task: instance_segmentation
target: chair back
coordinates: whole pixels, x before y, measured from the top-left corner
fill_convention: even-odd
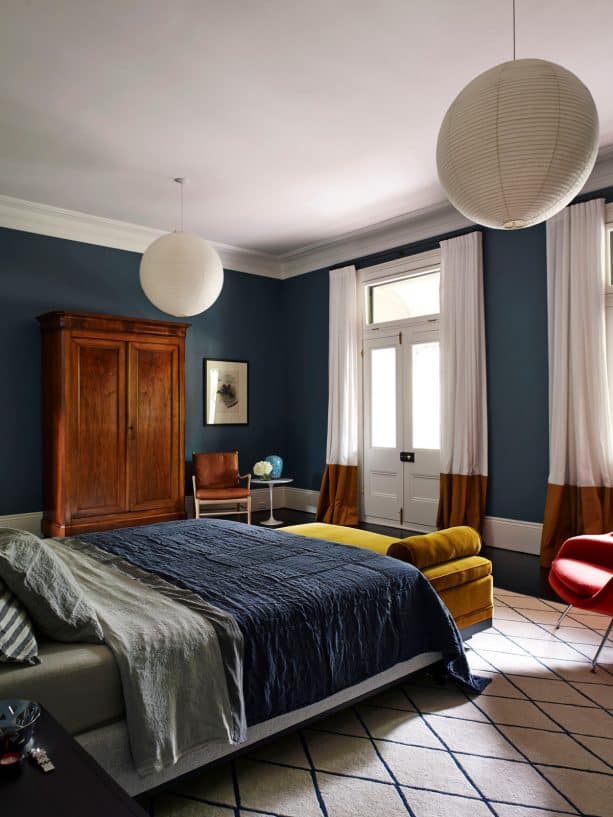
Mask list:
[[[239,484],[238,451],[231,452],[195,453],[192,456],[193,471],[197,489],[206,488],[225,488],[234,487]]]

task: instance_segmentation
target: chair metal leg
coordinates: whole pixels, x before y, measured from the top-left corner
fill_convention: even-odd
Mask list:
[[[555,627],[556,631],[561,626],[562,622],[571,609],[573,604],[569,604],[567,608],[564,610],[559,619]]]
[[[592,662],[592,667],[591,672],[595,672],[598,659],[601,652],[608,638],[610,633],[613,626],[613,618],[612,618],[606,631],[595,655]]]

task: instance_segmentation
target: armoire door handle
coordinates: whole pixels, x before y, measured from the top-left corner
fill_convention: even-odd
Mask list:
[[[415,452],[400,451],[400,461],[407,463],[415,463]]]

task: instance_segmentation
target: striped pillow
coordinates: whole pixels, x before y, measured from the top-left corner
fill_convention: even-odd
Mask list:
[[[0,579],[0,662],[15,662],[33,665],[39,663],[38,654],[38,646],[35,638],[31,621],[25,609],[15,596],[11,593],[5,584]]]

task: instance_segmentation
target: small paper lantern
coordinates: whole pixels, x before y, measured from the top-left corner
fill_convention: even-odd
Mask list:
[[[174,232],[162,236],[154,241],[146,250],[140,263],[140,282],[145,295],[158,309],[173,316],[184,317],[198,314],[209,308],[217,299],[223,286],[224,274],[222,263],[216,251],[208,242],[196,235],[184,232]]]
[[[453,205],[468,218],[480,224],[499,229],[513,229],[527,227],[546,220],[567,205],[583,187],[594,165],[598,148],[598,116],[594,101],[587,87],[572,73],[559,65],[539,59],[518,59],[495,66],[473,79],[455,98],[444,117],[438,137],[437,160],[439,179]]]

